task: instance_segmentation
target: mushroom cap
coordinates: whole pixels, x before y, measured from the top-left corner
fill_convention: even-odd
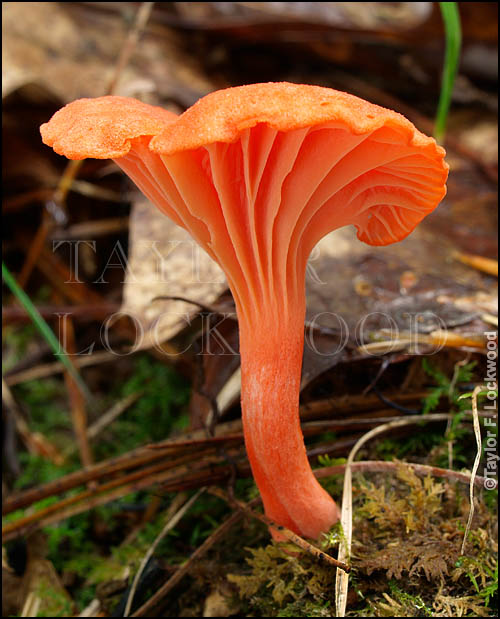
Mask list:
[[[264,83],[231,88],[214,92],[204,97],[180,116],[132,99],[117,97],[78,100],[64,107],[41,129],[43,141],[60,154],[73,159],[90,157],[119,159],[135,152],[133,145],[139,143],[168,168],[168,161],[180,156],[186,169],[185,155],[200,164],[199,172],[192,174],[192,183],[200,187],[199,201],[204,199],[207,185],[200,182],[201,175],[215,186],[217,182],[213,175],[214,157],[225,157],[228,164],[218,164],[217,177],[221,178],[221,166],[227,165],[226,192],[236,177],[246,182],[242,200],[258,212],[258,186],[248,187],[249,179],[263,179],[277,161],[272,149],[285,148],[289,150],[287,168],[282,167],[280,181],[282,192],[275,193],[282,219],[290,209],[290,218],[305,231],[302,253],[307,253],[324,234],[342,225],[356,225],[359,239],[371,245],[385,245],[401,240],[411,233],[418,223],[437,206],[446,193],[447,165],[444,160],[445,151],[400,114],[365,101],[352,95],[324,87],[286,83]],[[235,170],[234,162],[241,151],[245,162],[239,170]],[[289,207],[284,198],[291,193],[295,206]],[[204,214],[195,216],[207,223]],[[158,180],[158,166],[152,175]],[[299,204],[302,199],[304,206],[303,213]]]
[[[346,125],[353,134],[366,134],[384,126],[392,126],[406,133],[409,142],[414,146],[436,148],[435,140],[421,133],[401,114],[368,102],[351,94],[324,87],[282,82],[255,84],[229,88],[213,92],[200,99],[192,106],[179,116],[175,126],[166,129],[152,140],[150,147],[156,152],[167,155],[182,151],[195,149],[216,142],[231,143],[238,139],[242,132],[264,122],[275,130],[286,132],[336,121]]]
[[[123,157],[131,150],[131,140],[141,137],[158,135],[171,122],[176,119],[177,115],[160,107],[149,105],[135,99],[118,96],[106,96],[92,99],[86,98],[72,102],[56,112],[49,122],[40,127],[43,142],[53,148],[55,152],[70,159],[79,160],[87,158],[105,159]]]

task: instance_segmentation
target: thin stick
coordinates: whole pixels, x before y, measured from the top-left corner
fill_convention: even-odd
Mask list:
[[[482,320],[488,324],[491,324],[497,327],[498,327],[498,316],[495,316],[491,314],[485,313],[480,316],[481,320]]]
[[[455,252],[452,256],[464,264],[470,266],[488,274],[498,277],[498,260],[496,260],[473,254],[459,252]]]
[[[44,319],[54,319],[54,316],[58,314],[64,315],[65,314],[70,315],[72,319],[84,322],[97,320],[101,320],[118,311],[121,306],[116,302],[108,302],[106,301],[100,304],[94,304],[88,303],[81,305],[36,305],[37,310]],[[2,324],[21,323],[30,321],[30,317],[24,307],[15,305],[11,305],[2,308]]]
[[[85,471],[80,470],[38,487],[27,490],[8,497],[3,501],[2,514],[7,514],[17,509],[21,509],[49,496],[62,493],[93,480],[97,480],[145,465],[165,457],[163,450],[176,448],[181,456],[182,448],[195,446],[199,447],[197,454],[200,458],[201,448],[214,447],[226,438],[229,442],[243,439],[241,434],[233,434],[241,425],[240,421],[231,421],[217,426],[222,436],[200,439],[205,430],[200,430],[187,433],[178,439],[170,439],[144,447],[140,447],[120,456],[94,465]],[[342,420],[335,422],[308,422],[303,424],[304,434],[309,435],[313,429],[322,432],[344,422],[351,424],[351,420]],[[375,423],[395,421],[402,417],[382,417],[362,420],[366,423]],[[313,455],[317,450],[324,454],[324,447],[309,451]],[[444,469],[432,468],[439,476]],[[317,474],[322,475],[321,471],[334,469],[319,469]],[[337,471],[342,473],[344,465],[342,465]],[[453,473],[458,476],[466,474],[458,473]],[[387,462],[387,468],[392,465]],[[359,465],[353,464],[354,469]],[[347,441],[342,442],[347,445]]]
[[[121,542],[119,547],[121,548],[130,545],[135,539],[146,523],[150,521],[150,516],[154,516],[158,510],[154,507],[152,509],[152,502],[158,507],[161,503],[161,499],[158,495],[153,495],[152,500],[145,513],[140,524],[131,531]],[[183,504],[186,500],[188,496],[186,492],[179,492],[170,504],[165,515],[165,521],[169,521]],[[100,602],[98,599],[94,599],[79,615],[81,617],[97,617],[100,609]],[[128,574],[129,569],[128,566],[126,569]]]
[[[133,25],[128,33],[127,38],[121,50],[115,69],[114,75],[110,82],[105,94],[109,95],[113,94],[124,70],[134,52],[140,36],[148,21],[151,15],[155,2],[142,2],[137,11]]]
[[[142,448],[138,448],[119,457],[96,464],[86,470],[80,470],[38,487],[32,488],[6,498],[2,506],[2,511],[4,515],[16,510],[26,507],[48,496],[61,493],[92,480],[100,479],[108,475],[147,464],[163,457],[153,452],[147,452]]]
[[[158,591],[142,606],[131,616],[138,617],[149,616],[149,611],[157,605],[160,601],[172,588],[178,584],[191,568],[194,563],[203,555],[220,539],[228,532],[230,528],[242,518],[244,512],[236,511],[223,522],[203,543],[190,557]],[[251,504],[255,503],[257,501],[252,501]]]
[[[25,444],[29,452],[34,453],[50,460],[55,464],[59,466],[63,464],[64,458],[50,441],[45,436],[38,432],[31,432],[11,391],[2,377],[2,400],[5,406],[9,410],[13,417],[16,430]]]
[[[66,218],[65,211],[65,201],[73,181],[81,166],[83,161],[73,161],[67,163],[65,168],[51,197],[46,201],[41,225],[40,225],[34,238],[31,242],[29,251],[21,271],[18,281],[21,288],[25,288],[29,278],[34,268],[38,263],[39,258],[44,248],[47,237],[52,230],[57,220],[56,212],[64,219]]]
[[[182,296],[176,295],[160,295],[162,296],[157,296],[152,299],[153,303],[154,301],[167,300],[178,301],[197,306],[200,310],[206,313],[213,314],[221,314],[222,310],[212,305],[208,305],[195,300],[190,299]],[[226,317],[237,322],[236,314],[230,313]]]
[[[93,440],[109,425],[114,421],[134,403],[142,396],[144,392],[140,391],[130,394],[116,403],[105,413],[91,425],[87,429],[87,436],[89,441]],[[73,454],[76,449],[76,445],[71,445],[63,452],[66,458]]]
[[[94,423],[89,427],[87,432],[89,439],[94,439],[99,435],[102,430],[113,422],[143,395],[144,391],[138,391],[130,394],[116,403]]]
[[[148,550],[142,561],[133,581],[127,601],[123,617],[128,617],[130,612],[135,593],[141,576],[147,564],[161,541],[173,527],[175,527],[185,514],[205,490],[205,488],[202,488],[194,495],[179,509],[175,515],[168,520],[161,532]]]
[[[78,447],[80,459],[84,469],[90,467],[93,462],[93,458],[87,431],[87,413],[85,405],[85,401],[81,393],[77,388],[77,385],[72,376],[69,372],[65,372],[64,377],[69,398],[72,424]],[[67,345],[67,352],[74,355],[77,351],[75,343],[75,336],[73,322],[69,316],[63,323],[62,339]]]
[[[350,572],[350,567],[346,564],[333,558],[308,542],[287,528],[274,522],[263,514],[253,511],[244,503],[235,499],[230,498],[224,491],[217,487],[210,488],[210,493],[222,499],[241,510],[252,517],[259,520],[291,542],[312,556],[318,561],[344,571]]]
[[[40,364],[40,365],[5,376],[5,381],[8,386],[13,386],[27,381],[36,380],[64,372],[65,368],[64,364],[59,362]],[[116,360],[116,353],[111,351],[100,351],[90,355],[81,355],[72,361],[77,368],[87,367]],[[123,353],[124,352],[121,348],[118,352]]]
[[[481,457],[482,448],[481,431],[479,421],[478,412],[477,397],[480,392],[484,390],[484,386],[476,386],[472,394],[473,425],[477,446],[477,451],[471,474],[469,489],[470,508],[461,548],[461,555],[465,554],[464,553],[467,539],[471,526],[474,513],[474,480],[476,476]]]
[[[448,390],[448,399],[451,405],[453,402],[453,395],[455,392],[456,384],[458,380],[461,368],[465,366],[470,360],[470,353],[468,353],[465,359],[463,359],[455,363],[453,375]],[[448,438],[447,440],[448,454],[448,468],[453,470],[453,451],[454,441]],[[448,437],[450,431],[452,426],[453,416],[448,420],[445,432],[445,437]]]
[[[409,467],[417,474],[424,476],[430,475],[450,479],[467,485],[471,483],[472,474],[432,466],[409,462],[375,461],[360,461],[354,462],[349,466],[353,472],[366,472],[370,473],[377,472],[396,472],[401,465]],[[342,464],[334,466],[315,470],[314,473],[317,478],[321,478],[328,477],[332,475],[344,473],[347,465]],[[474,485],[480,487],[484,486],[485,477],[476,476],[473,481]]]
[[[77,617],[98,617],[101,609],[101,602],[97,599],[93,599],[90,603]]]
[[[141,33],[148,21],[155,3],[151,2],[143,2],[137,11],[133,26],[129,31],[121,51],[111,80],[105,92],[106,96],[113,94],[119,80],[134,51]],[[36,234],[18,280],[19,285],[24,288],[44,246],[47,237],[53,226],[47,214],[47,207],[41,224]],[[64,209],[66,198],[81,167],[84,160],[68,162],[60,178],[52,199],[47,201],[46,207],[56,206],[60,209]]]
[[[34,237],[31,242],[29,250],[17,280],[18,285],[23,289],[25,288],[33,269],[36,264],[42,248],[50,231],[52,230],[53,225],[48,216],[46,211],[44,211],[41,222]]]
[[[243,441],[243,436],[241,420],[237,420],[232,422],[226,422],[217,426],[217,429],[220,435],[206,438],[204,429],[185,434],[178,438],[167,439],[163,441],[146,445],[147,448],[155,450],[161,449],[166,451],[173,448],[193,446],[205,446],[212,444],[239,441]],[[398,415],[396,416],[387,416],[360,418],[311,421],[302,422],[301,426],[304,436],[312,436],[321,432],[354,428],[365,425],[373,425],[390,422],[399,419],[404,415]],[[228,427],[229,433],[222,433],[221,429]]]
[[[119,473],[146,465],[157,460],[165,459],[165,453],[140,447],[115,458],[96,464],[86,470],[80,470],[69,474],[59,479],[6,498],[2,506],[2,513],[7,514],[17,509],[23,508],[48,496],[61,493],[88,482]],[[202,450],[198,449],[195,454],[191,453],[190,457],[200,458],[212,450],[208,449]]]
[[[221,466],[221,459],[211,458],[204,458],[205,465],[197,467],[194,463],[199,454],[192,454],[187,458],[177,460],[175,464],[167,463],[145,469],[96,487],[90,491],[82,492],[76,496],[67,497],[50,506],[28,515],[4,526],[2,532],[3,542],[14,538],[47,525],[62,521],[72,516],[89,510],[99,505],[105,504],[122,497],[132,492],[160,486],[162,493],[173,492],[195,489],[211,484],[227,482],[233,470],[231,466]],[[242,476],[250,476],[250,470],[248,465],[238,466],[238,473]]]
[[[118,478],[91,489],[84,490],[78,494],[67,497],[55,504],[50,505],[36,512],[27,515],[20,518],[14,522],[6,524],[2,530],[2,535],[5,536],[10,534],[17,530],[55,513],[63,507],[79,503],[94,496],[120,487],[126,484],[136,482],[146,477],[175,468],[193,461],[193,454],[182,457],[174,461],[166,462],[162,461],[149,467]],[[213,464],[213,458],[205,458],[208,465]]]

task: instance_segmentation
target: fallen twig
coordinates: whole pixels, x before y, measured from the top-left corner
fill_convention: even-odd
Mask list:
[[[76,511],[71,510],[71,515],[85,511],[98,504],[105,503],[130,492],[130,488],[137,490],[166,481],[173,476],[171,469],[193,462],[197,455],[191,454],[172,461],[163,461],[151,466],[85,490],[77,494],[65,498],[40,510],[25,516],[5,525],[2,530],[2,536],[5,541],[25,533],[35,527],[35,528],[56,522],[68,517],[67,513],[60,511],[66,508],[77,507]],[[204,462],[205,466],[218,463],[218,459],[205,457]],[[98,498],[105,499],[99,502]]]
[[[23,416],[11,392],[4,379],[2,379],[2,401],[13,417],[16,430],[30,453],[34,453],[50,460],[57,465],[62,465],[64,458],[50,441],[39,432],[31,432],[28,425]]]
[[[142,2],[137,11],[134,21],[120,52],[115,68],[113,76],[104,94],[109,95],[113,94],[124,70],[134,52],[140,36],[146,25],[151,15],[155,2]]]
[[[84,468],[89,467],[93,461],[92,453],[87,432],[87,414],[85,404],[85,400],[74,379],[70,373],[66,371],[64,377],[68,393],[73,430],[77,443],[81,462]],[[77,351],[75,343],[75,338],[73,322],[68,315],[67,320],[63,321],[62,334],[62,345],[66,347],[69,354],[74,355]]]
[[[395,461],[360,461],[351,463],[350,467],[353,472],[364,472],[368,473],[381,472],[396,472],[401,465],[409,467],[417,474],[423,476],[431,475],[437,477],[445,478],[465,484],[470,484],[472,475],[466,472],[462,472],[426,465],[416,463]],[[345,473],[346,463],[314,470],[314,474],[318,478],[328,477],[332,475]],[[484,477],[475,476],[473,484],[481,488],[484,484]]]
[[[318,561],[344,571],[349,572],[350,568],[346,563],[337,560],[330,556],[311,544],[295,533],[287,528],[274,522],[262,513],[253,511],[244,503],[228,496],[224,491],[217,487],[213,487],[208,491],[212,494],[222,499],[241,510],[252,517],[261,521],[288,541],[293,543],[306,552],[314,557]]]
[[[230,478],[232,469],[221,456],[215,456],[216,449],[226,439],[241,443],[232,449],[231,459],[236,459],[238,476],[244,477],[250,474],[249,466],[245,458],[242,437],[231,435],[207,438],[203,441],[197,438],[203,431],[188,433],[189,439],[172,439],[167,458],[164,451],[165,443],[160,444],[161,449],[139,448],[121,456],[68,475],[61,479],[7,498],[4,502],[3,509],[4,514],[30,505],[44,498],[62,493],[92,481],[100,481],[94,487],[60,500],[49,507],[7,525],[3,531],[4,539],[11,539],[35,528],[63,520],[68,517],[119,498],[135,490],[150,488],[160,483],[162,493],[191,489],[223,482]],[[328,445],[321,445],[307,451],[309,456],[327,453],[343,453],[353,445],[358,437],[350,437]],[[410,465],[416,467],[416,473],[437,475],[468,482],[469,478],[467,474],[421,465]],[[396,464],[389,462],[353,463],[352,470],[393,470]],[[305,424],[306,434],[319,433],[329,428],[329,424],[322,421]],[[345,465],[316,470],[317,477],[343,472]],[[217,430],[231,432],[238,422],[225,422]],[[408,418],[390,417],[381,419],[396,422],[408,423]],[[448,420],[450,415],[433,415],[433,420]],[[424,417],[415,415],[411,422],[430,420],[428,416]],[[380,423],[381,418],[372,418],[369,422]],[[477,478],[475,484],[481,484],[481,478]],[[349,424],[354,420],[340,420]]]
[[[142,606],[131,616],[138,617],[149,616],[148,614],[154,607],[158,605],[171,589],[178,584],[191,568],[193,564],[197,561],[218,541],[228,532],[230,528],[242,518],[243,512],[239,510],[229,516],[202,544],[190,557],[160,589]],[[249,504],[252,505],[258,501],[254,500]]]
[[[68,315],[75,320],[84,321],[103,320],[120,309],[120,303],[104,301],[102,304],[88,303],[81,305],[37,305],[36,307],[41,316],[45,319],[53,319],[58,315]],[[2,308],[2,324],[5,325],[15,323],[29,322],[31,320],[25,308],[13,305]]]
[[[147,465],[158,460],[165,460],[165,454],[160,450],[156,450],[149,447],[139,447],[120,456],[96,464],[86,470],[80,470],[69,474],[59,479],[35,488],[29,489],[6,498],[2,506],[2,513],[7,514],[13,511],[30,505],[46,497],[61,493],[91,481],[100,480],[106,477],[121,474],[132,469]],[[195,451],[189,449],[191,458],[200,460],[202,456],[213,452],[214,448],[207,440],[204,446],[209,449],[202,450],[199,448]],[[178,444],[172,445],[181,453],[185,451],[182,439]],[[232,427],[233,421],[219,426],[219,430]],[[197,437],[202,431],[190,433],[186,436]]]
[[[34,367],[11,374],[6,373],[5,381],[8,386],[13,386],[27,381],[36,380],[57,374],[63,373],[65,369],[61,362],[52,362],[38,365]],[[120,349],[115,352],[109,351],[101,351],[88,355],[79,355],[72,363],[78,368],[82,368],[109,362],[116,361],[116,355],[125,352]]]
[[[186,502],[184,504],[172,517],[168,518],[167,522],[162,530],[148,550],[141,563],[134,577],[127,601],[123,616],[128,617],[130,612],[136,590],[141,576],[148,562],[153,555],[158,545],[161,541],[173,527],[175,527],[184,515],[195,502],[205,489],[206,488],[202,488]]]
[[[458,252],[454,252],[453,257],[464,264],[491,275],[498,277],[498,260],[496,260],[473,254]]]
[[[89,439],[94,439],[99,435],[102,430],[113,422],[143,395],[144,391],[139,391],[128,395],[114,404],[107,412],[100,416],[98,420],[88,428],[88,435]]]

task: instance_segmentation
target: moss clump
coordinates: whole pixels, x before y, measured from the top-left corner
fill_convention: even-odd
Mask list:
[[[476,507],[476,514],[463,557],[460,552],[468,509],[465,488],[427,478],[419,478],[410,467],[401,465],[396,480],[386,480],[384,484],[362,482],[355,512],[353,551],[353,565],[363,593],[373,616],[488,616],[496,594],[496,554],[495,527],[488,509],[482,501]]]
[[[229,574],[228,580],[237,585],[241,597],[247,601],[252,609],[258,611],[260,616],[331,616],[330,607],[333,603],[335,571],[316,563],[312,557],[298,552],[294,545],[272,543],[267,546],[255,549],[248,549],[252,556],[246,559],[251,571],[244,575]]]
[[[475,616],[495,616],[498,575],[494,518],[483,501],[478,501],[464,556],[459,556],[468,512],[467,487],[428,477],[418,477],[411,467],[401,464],[396,476],[377,475],[376,481],[368,481],[359,475],[354,503],[354,520],[348,616],[400,616],[404,617]],[[335,605],[335,569],[318,565],[313,558],[290,547],[274,543],[248,551],[251,555],[246,561],[249,569],[244,573],[231,573],[227,579],[237,586],[247,616],[333,616]],[[342,536],[337,526],[324,537],[326,551],[337,546]]]

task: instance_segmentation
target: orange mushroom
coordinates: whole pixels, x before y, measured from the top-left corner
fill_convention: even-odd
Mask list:
[[[130,99],[114,97],[75,101],[56,113],[50,122],[41,127],[43,141],[68,158],[113,158],[150,200],[190,234],[225,271],[235,302],[239,321],[242,380],[241,402],[246,446],[252,468],[268,517],[300,534],[314,539],[338,519],[337,506],[311,472],[301,432],[298,411],[305,314],[304,280],[307,259],[314,245],[329,231],[352,223],[357,229],[358,239],[372,245],[384,245],[404,239],[444,196],[448,168],[444,161],[445,151],[402,116],[348,94],[321,87],[283,83],[268,83],[232,88],[208,94],[179,117]]]

